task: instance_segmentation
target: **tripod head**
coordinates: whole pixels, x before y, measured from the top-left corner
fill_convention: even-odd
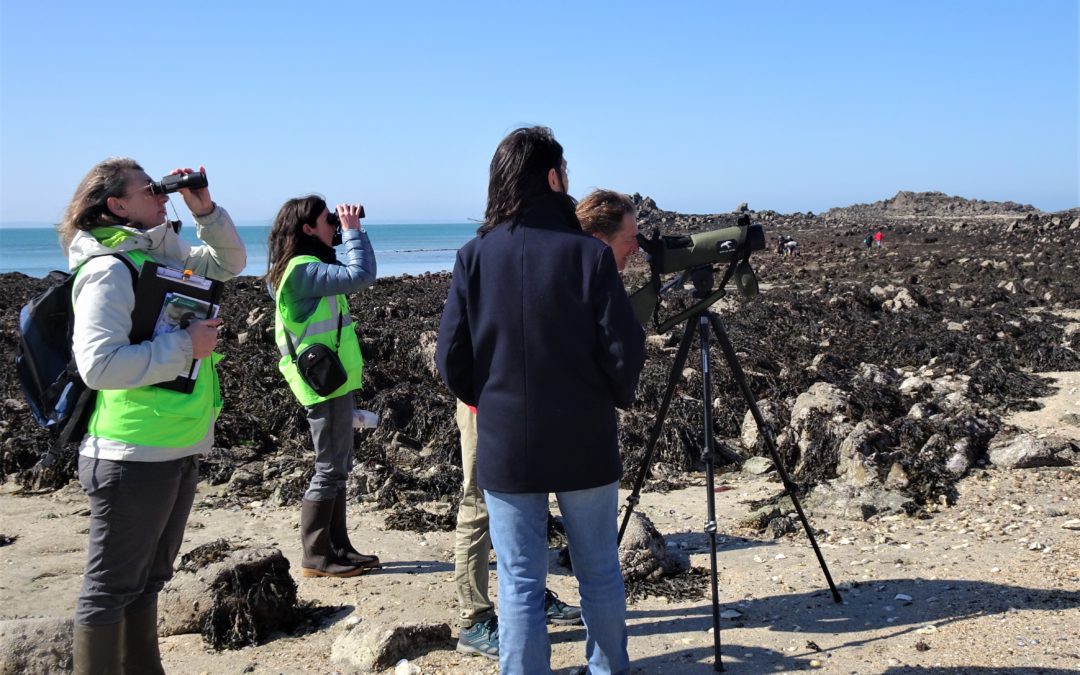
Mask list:
[[[664,236],[655,228],[650,239],[638,234],[638,245],[645,251],[651,273],[650,281],[630,295],[630,299],[637,319],[645,326],[651,317],[658,332],[664,332],[687,317],[705,309],[726,295],[725,287],[730,278],[735,277],[736,286],[744,297],[754,297],[758,291],[758,282],[749,261],[752,252],[765,249],[764,228],[759,224],[750,224],[748,213],[739,215],[736,226],[690,235]],[[691,308],[663,320],[659,318],[657,310],[661,295],[672,287],[684,285],[688,281],[694,284],[693,297],[699,301]],[[718,290],[713,290],[716,263],[728,263]],[[678,271],[679,276],[661,287],[661,275]]]

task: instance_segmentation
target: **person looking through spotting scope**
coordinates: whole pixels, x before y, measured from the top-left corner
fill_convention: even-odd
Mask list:
[[[617,489],[622,470],[618,449],[615,407],[631,405],[645,356],[643,329],[635,318],[617,269],[612,249],[583,232],[575,214],[562,147],[546,127],[518,128],[501,141],[491,162],[487,206],[479,235],[459,250],[436,346],[436,364],[443,380],[458,399],[477,408],[477,476],[489,513],[491,538],[497,554],[500,607],[499,634],[500,670],[504,675],[550,673],[550,642],[545,626],[548,496],[554,491],[564,521],[573,567],[581,592],[589,671],[595,673],[628,673],[625,593],[617,553]]]
[[[584,232],[593,236],[611,247],[618,271],[623,272],[630,257],[640,250],[637,239],[638,234],[637,213],[633,201],[626,195],[608,190],[598,189],[585,196],[576,206],[576,213]]]

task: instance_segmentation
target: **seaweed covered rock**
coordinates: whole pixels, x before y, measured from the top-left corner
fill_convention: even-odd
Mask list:
[[[750,456],[763,456],[769,454],[766,442],[751,411],[747,409],[740,430],[740,443]],[[780,405],[768,399],[764,399],[756,403],[762,417],[771,430],[774,438],[780,429],[786,425],[787,417]]]
[[[832,384],[818,381],[797,397],[791,412],[791,423],[779,438],[780,453],[792,462],[794,475],[802,481],[834,477],[839,463],[838,449],[840,441],[850,433],[854,425],[850,418],[852,407],[849,393]]]
[[[619,547],[620,565],[624,581],[628,582],[674,574],[683,570],[686,566],[684,562],[673,556],[668,552],[664,538],[645,514],[635,511],[631,515]]]
[[[216,649],[241,647],[265,641],[274,631],[291,631],[303,617],[297,606],[297,587],[289,572],[289,563],[275,546],[256,546],[219,539],[196,548],[184,555],[173,579],[168,582],[159,596],[158,631],[161,636],[189,633],[201,633],[205,641]]]

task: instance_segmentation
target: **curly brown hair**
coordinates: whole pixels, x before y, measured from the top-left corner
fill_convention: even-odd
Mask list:
[[[636,214],[636,208],[632,200],[626,195],[611,190],[597,189],[586,196],[577,204],[576,213],[584,232],[609,237],[618,232],[626,214]]]

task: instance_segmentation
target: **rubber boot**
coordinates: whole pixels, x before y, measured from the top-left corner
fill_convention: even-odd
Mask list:
[[[347,503],[346,492],[344,488],[337,493],[330,523],[330,537],[332,548],[337,556],[356,566],[369,569],[378,569],[382,566],[377,556],[361,554],[353,547],[348,536],[347,517]]]
[[[331,577],[342,578],[356,576],[369,570],[352,565],[334,553],[330,539],[330,523],[336,500],[318,501],[302,499],[300,528],[303,551],[301,566],[301,577]]]
[[[75,623],[73,627],[73,675],[121,675],[121,645],[122,621],[114,624],[92,626]]]
[[[157,627],[157,598],[149,606],[125,615],[121,634],[122,652],[121,656],[123,673],[130,674],[164,675],[159,649]]]

